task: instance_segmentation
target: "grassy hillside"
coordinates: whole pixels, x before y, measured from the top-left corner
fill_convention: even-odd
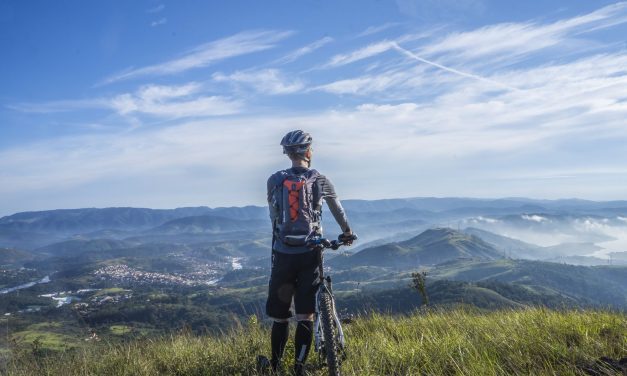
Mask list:
[[[7,248],[0,248],[0,267],[16,264],[21,264],[26,261],[28,261],[34,258],[34,255],[29,252],[15,249]]]
[[[619,359],[627,356],[627,320],[625,315],[598,311],[570,311],[560,312],[543,309],[508,310],[485,313],[460,309],[448,311],[416,313],[408,316],[393,317],[377,314],[357,319],[346,327],[350,355],[342,367],[348,375],[521,375],[538,374],[583,375],[586,369],[600,370],[605,366],[597,360],[601,357]],[[78,350],[67,351],[47,356],[31,349],[23,351],[5,369],[11,375],[236,375],[255,375],[254,364],[255,355],[269,353],[269,334],[267,328],[252,317],[249,322],[223,335],[198,337],[183,334],[158,340],[133,341],[115,345],[99,343],[91,343]],[[291,343],[287,355],[289,366],[293,357]],[[313,375],[324,375],[324,370],[312,369]],[[316,356],[312,353],[311,361],[314,365]]]
[[[373,266],[393,267],[401,269],[405,269],[428,265],[433,265],[461,258],[489,260],[500,259],[504,257],[499,251],[478,237],[447,228],[436,228],[426,230],[417,236],[402,242],[385,244],[380,246],[376,246],[362,250],[349,257],[340,257],[330,260],[330,264],[341,267],[360,266],[368,265]]]
[[[583,299],[582,304],[607,305],[617,307],[627,307],[627,266],[605,266],[587,267],[537,261],[503,259],[492,261],[456,260],[439,266],[431,271],[432,278],[465,281],[477,281],[494,280],[505,283],[513,283],[530,287],[535,289],[540,288],[553,290],[557,293],[577,299]]]

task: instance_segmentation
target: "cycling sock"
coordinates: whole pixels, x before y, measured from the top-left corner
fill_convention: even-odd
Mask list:
[[[280,322],[274,321],[271,331],[271,344],[272,352],[271,365],[273,370],[276,370],[278,365],[280,362],[283,355],[288,338],[289,334],[289,322]]]
[[[308,320],[303,320],[298,322],[295,335],[295,350],[296,364],[304,364],[307,358],[311,344],[312,340],[313,326],[313,322]]]

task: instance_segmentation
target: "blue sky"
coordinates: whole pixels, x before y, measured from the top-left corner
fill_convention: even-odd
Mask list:
[[[263,204],[266,176],[287,164],[278,144],[285,131],[301,128],[312,133],[315,141],[314,166],[333,179],[342,198],[378,198],[432,196],[626,199],[627,74],[627,3],[606,1],[548,1],[536,2],[471,0],[325,1],[184,1],[13,1],[0,2],[0,44],[3,54],[0,82],[0,216],[18,211],[60,208],[126,206],[162,208],[203,205],[213,206]]]

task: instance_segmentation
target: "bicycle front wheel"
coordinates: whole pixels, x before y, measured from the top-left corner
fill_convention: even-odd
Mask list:
[[[330,376],[340,376],[340,367],[337,338],[335,334],[336,330],[336,326],[334,318],[333,302],[331,294],[328,291],[324,290],[320,292],[320,303],[321,325],[323,330],[324,340],[324,345],[326,356],[328,370]]]

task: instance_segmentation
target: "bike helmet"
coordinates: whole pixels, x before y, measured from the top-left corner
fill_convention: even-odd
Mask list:
[[[310,134],[305,132],[301,130],[295,130],[286,134],[283,138],[280,144],[283,148],[283,154],[302,154],[306,152],[309,148],[313,140]]]

